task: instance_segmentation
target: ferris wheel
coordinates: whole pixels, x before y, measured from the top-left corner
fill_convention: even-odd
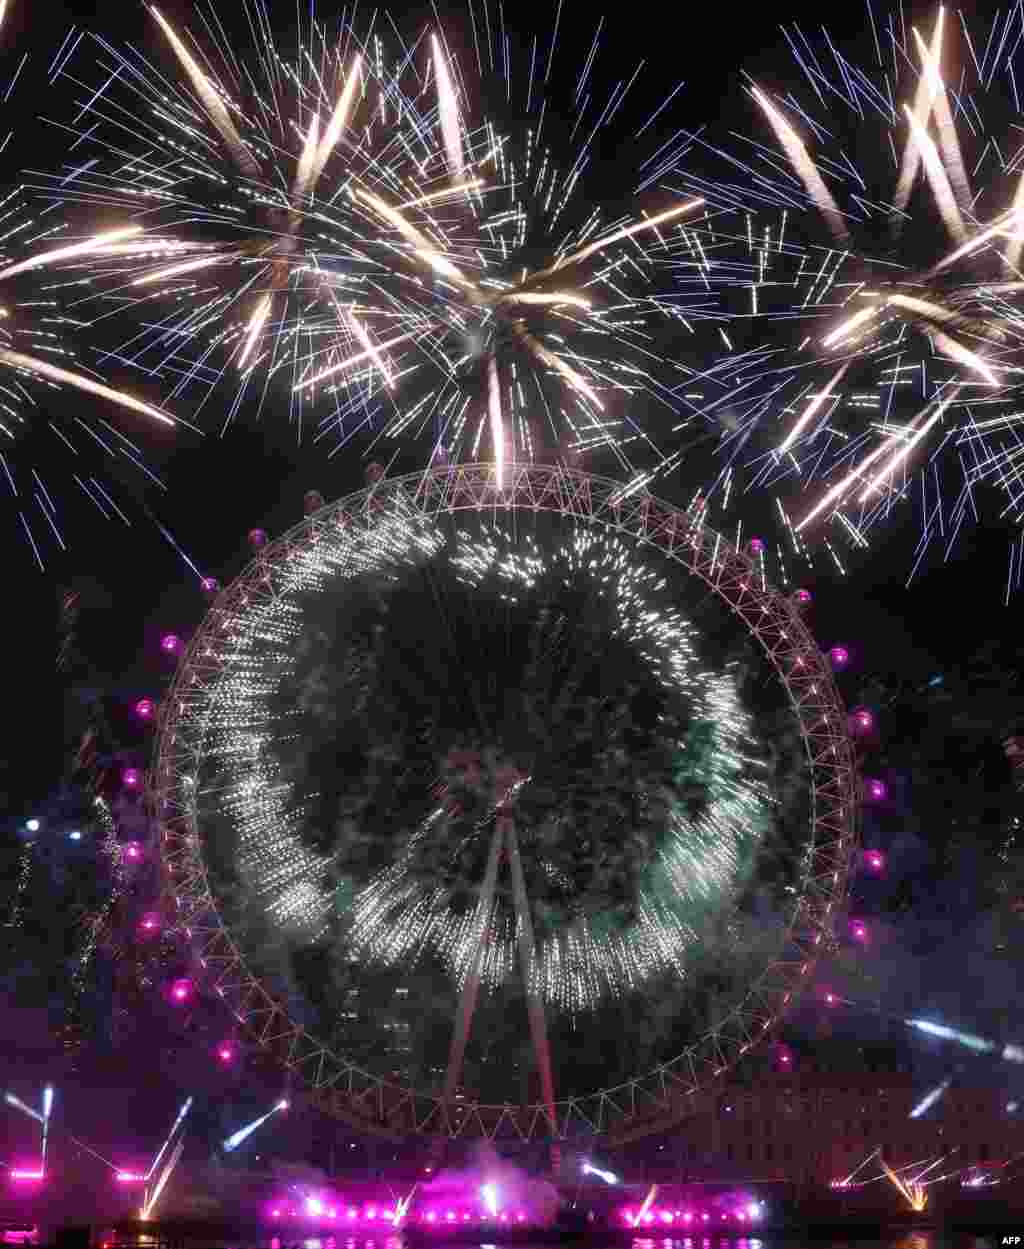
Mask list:
[[[620,484],[560,466],[527,465],[451,465],[375,484],[318,510],[268,546],[217,597],[182,658],[160,722],[151,784],[160,820],[167,920],[189,940],[209,984],[255,1040],[304,1080],[319,1107],[375,1133],[550,1139],[597,1132],[621,1139],[671,1125],[776,1026],[810,975],[844,899],[857,839],[859,791],[846,711],[796,598],[768,586],[757,543],[740,551],[692,514]]]

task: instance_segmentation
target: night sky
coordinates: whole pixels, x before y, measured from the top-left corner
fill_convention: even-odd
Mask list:
[[[874,536],[871,552],[852,562],[846,581],[825,574],[806,580],[816,599],[809,621],[823,647],[847,643],[855,658],[843,690],[852,702],[876,700],[883,729],[878,763],[890,786],[891,800],[869,819],[868,834],[890,854],[889,877],[863,891],[864,914],[875,915],[872,942],[857,974],[834,973],[836,989],[862,1001],[882,1001],[887,1011],[931,1012],[970,1030],[998,1029],[999,1040],[1022,1040],[1024,1015],[1008,1016],[1006,1007],[1019,983],[1020,961],[997,949],[994,856],[1015,801],[998,743],[1008,719],[1024,714],[1019,685],[984,696],[966,661],[989,642],[1010,671],[1019,672],[1019,599],[1004,609],[1005,543],[968,533],[948,560],[904,586],[915,534],[896,523]],[[202,438],[185,430],[150,449],[168,487],[165,494],[136,489],[131,528],[110,521],[83,531],[66,558],[41,575],[31,566],[8,514],[5,608],[8,676],[0,784],[8,814],[0,829],[12,847],[20,824],[46,800],[64,769],[66,692],[55,670],[58,586],[73,585],[82,593],[81,638],[97,682],[124,701],[158,692],[167,672],[156,643],[167,628],[188,637],[205,606],[193,574],[144,512],[148,507],[202,572],[227,580],[248,560],[245,533],[257,524],[274,537],[301,518],[303,493],[316,488],[329,500],[361,487],[368,458],[390,459],[356,440],[335,457],[269,403],[257,423],[245,409],[222,436],[219,416],[208,408]],[[776,26],[778,17],[802,18],[797,8],[703,6],[700,11],[609,5],[602,58],[633,66],[645,58],[644,83],[655,106],[681,77],[687,83],[663,118],[665,134],[735,115],[737,128],[750,120],[735,71],[790,64]],[[1,1061],[17,1061],[25,1080],[38,1076],[48,1060],[34,1063],[26,1037],[34,1035],[45,1055],[47,1019],[38,1009],[4,1017]],[[161,1061],[138,1079],[158,1121],[168,1116],[184,1080]],[[561,37],[579,44],[567,62],[577,66],[596,19],[592,7],[566,0]],[[16,0],[0,42],[39,56],[32,8]],[[873,1013],[853,1011],[831,1017],[830,1033],[862,1040],[892,1034]],[[829,11],[830,30],[850,47],[866,39],[861,6],[845,3]],[[508,7],[505,20],[526,31],[550,29],[550,6]],[[916,1046],[922,1083],[961,1059],[938,1046]],[[151,25],[141,7],[118,14],[118,38],[153,42]],[[797,1015],[792,1036],[810,1047],[822,1033],[817,1004]],[[684,467],[655,490],[677,504],[688,500],[694,487]],[[111,6],[64,4],[69,22],[103,24]],[[1013,1072],[977,1061],[966,1078],[1013,1087]],[[392,473],[422,466],[423,445],[401,448]],[[600,152],[612,196],[615,149]],[[943,702],[928,682],[937,676],[952,694]],[[168,2],[165,11],[181,20],[190,6]],[[97,1068],[96,1083],[107,1088],[112,1072]],[[8,999],[16,1003],[22,991],[7,978]],[[46,165],[47,153],[35,152],[23,161]],[[402,25],[408,30],[420,25],[413,10]],[[147,397],[159,395],[159,383],[145,382]],[[55,966],[38,968],[42,978],[60,974]]]

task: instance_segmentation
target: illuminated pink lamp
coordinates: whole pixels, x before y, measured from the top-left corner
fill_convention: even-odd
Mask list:
[[[271,1217],[275,1218],[279,1218],[281,1216],[281,1212],[279,1208],[275,1208],[271,1210]]]
[[[123,843],[122,850],[123,857],[130,862],[140,862],[143,856],[143,851],[140,843],[133,841]]]
[[[876,802],[883,802],[887,797],[888,792],[887,787],[884,781],[878,778],[865,778],[864,785],[865,791],[865,795],[869,801]]]
[[[521,1212],[517,1212],[516,1217],[516,1222],[520,1223],[524,1223],[526,1221],[526,1217],[525,1213]]]
[[[134,708],[135,715],[141,720],[146,721],[150,720],[154,716],[156,708],[155,702],[149,698],[141,698],[135,703]]]
[[[220,1061],[225,1064],[232,1063],[234,1056],[234,1051],[230,1044],[222,1043],[217,1050],[217,1056]]]
[[[426,1221],[433,1224],[436,1220],[436,1211],[431,1210],[426,1213]]]
[[[765,542],[761,539],[756,537],[751,539],[749,544],[750,550],[753,554],[758,555],[762,554],[766,550]]]
[[[869,850],[865,852],[865,862],[868,869],[873,872],[880,872],[884,870],[885,864],[885,858],[881,851],[875,850]]]
[[[706,1222],[709,1221],[709,1217],[710,1217],[708,1213],[705,1212],[701,1215],[702,1221]]]
[[[868,938],[868,931],[866,926],[863,921],[856,920],[851,922],[850,929],[852,937],[859,942],[866,942]]]
[[[145,1174],[127,1171],[117,1171],[115,1178],[118,1183],[145,1183],[147,1178]]]
[[[455,1221],[456,1215],[454,1211],[450,1210],[446,1212],[446,1220],[450,1222]]]
[[[168,633],[161,636],[160,647],[165,654],[172,655],[177,655],[182,647],[182,642],[179,636],[172,633]]]
[[[354,1208],[350,1207],[347,1211],[347,1215],[348,1219],[352,1220],[356,1218],[358,1211]]]
[[[31,1170],[18,1168],[10,1171],[10,1178],[15,1181],[42,1181],[45,1177],[42,1169]]]
[[[158,933],[161,927],[161,923],[159,914],[151,912],[143,915],[140,921],[139,927],[144,934],[152,935]]]
[[[842,645],[836,645],[829,650],[828,655],[829,660],[835,670],[841,670],[848,666],[850,659],[850,654],[848,649]]]
[[[831,1006],[838,1004],[839,999],[838,999],[837,995],[830,991],[826,991],[824,995],[824,1000],[826,1005]]]
[[[797,605],[801,607],[805,607],[810,605],[813,597],[810,591],[801,587],[794,592],[794,600]]]
[[[125,787],[131,789],[138,788],[142,780],[142,774],[139,769],[132,767],[128,767],[123,770],[122,775],[122,782]]]
[[[869,733],[875,728],[875,716],[868,708],[862,707],[855,710],[850,718],[851,731],[858,735],[864,735]]]
[[[689,1223],[693,1221],[693,1215],[690,1211],[686,1211],[683,1215],[684,1222]]]
[[[202,591],[209,596],[214,596],[219,592],[220,584],[216,578],[209,576],[202,578],[200,584]]]
[[[172,983],[171,990],[171,997],[174,1002],[181,1004],[187,1001],[190,997],[194,987],[191,979],[187,978],[179,978]]]

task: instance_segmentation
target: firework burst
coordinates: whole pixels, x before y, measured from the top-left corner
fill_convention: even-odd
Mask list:
[[[795,61],[784,90],[749,81],[745,128],[721,141],[704,134],[701,176],[687,172],[676,180],[685,193],[703,194],[716,211],[706,238],[705,281],[721,293],[724,313],[690,399],[692,412],[716,428],[723,461],[710,491],[721,505],[736,504],[752,489],[768,492],[788,551],[803,557],[824,534],[841,569],[840,545],[866,549],[874,533],[917,514],[920,530],[911,576],[935,548],[948,553],[965,526],[984,520],[1012,535],[1008,591],[1021,581],[1020,404],[1022,322],[1020,309],[1024,195],[1016,131],[1021,113],[1016,85],[1022,19],[1016,11],[996,17],[991,32],[973,31],[940,9],[922,32],[906,26],[895,12],[879,17],[868,7],[874,63],[855,64],[828,35],[813,41],[795,26],[784,31]]]
[[[330,37],[315,20],[290,63],[262,33],[248,62],[241,61],[211,18],[204,41],[193,41],[152,11],[179,74],[172,85],[135,53],[101,42],[97,84],[77,64],[64,68],[83,96],[77,132],[96,159],[78,183],[82,197],[142,210],[150,230],[167,226],[186,254],[163,265],[90,265],[103,282],[89,316],[143,317],[147,324],[110,354],[187,386],[213,387],[228,373],[237,392],[267,395],[267,381],[279,374],[295,420],[317,403],[317,429],[340,446],[359,429],[389,440],[422,438],[430,451],[454,455],[485,449],[501,464],[506,456],[529,457],[554,444],[559,449],[656,444],[658,425],[679,408],[672,387],[681,379],[669,348],[675,335],[687,333],[685,304],[673,289],[669,258],[684,245],[685,224],[701,212],[699,196],[668,197],[653,189],[681,155],[675,141],[638,156],[636,185],[623,184],[619,202],[641,195],[639,212],[603,211],[586,182],[599,143],[634,90],[639,69],[602,98],[594,67],[601,26],[573,90],[551,68],[560,55],[557,19],[549,42],[535,39],[518,81],[506,45],[500,58],[472,12],[476,67],[459,65],[440,34],[427,32],[389,56],[380,38],[344,28]],[[633,129],[638,140],[677,92],[668,90]],[[520,118],[506,126],[488,110],[493,99]],[[126,82],[135,98],[130,112],[117,92]],[[510,107],[514,82],[524,99]]]
[[[77,287],[65,269],[87,257],[152,254],[160,244],[143,238],[143,227],[136,224],[89,230],[60,211],[56,201],[43,205],[22,185],[16,185],[0,198],[0,477],[15,514],[14,523],[41,571],[51,550],[67,550],[68,516],[74,501],[85,501],[104,518],[130,523],[117,499],[118,465],[132,466],[145,479],[160,484],[146,462],[137,438],[154,428],[173,429],[181,423],[163,409],[113,385],[78,360],[72,342],[84,323],[67,309]],[[20,60],[4,99],[19,85],[39,86],[26,56]],[[75,41],[69,35],[49,65],[44,81],[52,86]],[[83,405],[53,393],[68,390],[93,400]]]
[[[361,961],[408,968],[432,952],[462,984],[482,943],[481,980],[494,988],[516,972],[519,936],[515,908],[502,890],[476,902],[478,858],[488,858],[497,811],[513,805],[528,854],[527,878],[538,936],[530,990],[569,1012],[587,1009],[604,996],[631,991],[663,971],[684,975],[689,951],[722,907],[767,823],[770,804],[732,677],[703,670],[687,618],[664,602],[664,579],[634,567],[625,544],[580,532],[557,549],[498,529],[454,533],[396,522],[357,542],[341,536],[279,601],[255,612],[236,639],[237,657],[219,703],[231,713],[217,718],[215,753],[226,762],[223,809],[240,832],[238,872],[270,923],[308,941],[334,934]],[[478,687],[468,654],[449,653],[471,675],[464,694],[453,694],[416,736],[435,745],[419,762],[387,742],[386,724],[411,714],[400,683],[413,679],[400,660],[404,611],[419,579],[431,584],[457,634],[462,608],[475,603],[477,643],[496,664],[499,644],[511,665],[522,665],[522,698],[503,692],[495,669]],[[339,798],[339,839],[330,853],[318,852],[307,830],[323,821],[325,794],[295,791],[306,750],[279,726],[280,707],[299,705],[317,720],[325,681],[332,690],[340,679],[351,718],[325,713],[343,753],[350,738],[365,741],[362,781]],[[345,584],[347,599],[360,602],[356,634],[333,642],[329,658],[296,613],[295,603],[330,594],[332,584]],[[632,694],[594,690],[594,657],[574,639],[574,627],[605,632],[608,646],[634,656]],[[386,867],[366,873],[384,848],[366,849],[375,813],[391,829]],[[455,679],[442,652],[414,681],[439,691]],[[642,871],[639,877],[612,853],[613,835],[626,829]],[[663,709],[650,723],[635,707],[646,681],[648,698]],[[404,587],[393,604],[376,601],[389,582]],[[627,761],[628,747],[643,747],[645,764]],[[588,851],[573,828],[582,817],[588,830]],[[338,898],[350,898],[338,930]],[[576,752],[559,747],[561,739],[577,739]],[[366,611],[380,620],[368,634]],[[594,778],[578,769],[589,758]]]

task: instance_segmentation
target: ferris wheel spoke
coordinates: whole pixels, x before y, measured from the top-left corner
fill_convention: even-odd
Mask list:
[[[443,1096],[444,1113],[449,1114],[462,1075],[465,1054],[480,987],[481,969],[487,935],[491,922],[501,849],[504,837],[502,822],[499,818],[492,834],[485,873],[477,908],[480,921],[470,966],[460,995],[459,1006],[451,1042]]]
[[[515,907],[519,928],[519,951],[527,1003],[531,1038],[540,1077],[542,1097],[553,1137],[557,1136],[557,1123],[552,1062],[544,1007],[533,980],[535,961],[535,947],[532,921],[514,819],[505,814],[499,821],[504,825],[505,842],[508,852]],[[552,1162],[557,1170],[557,1147],[552,1148]]]

